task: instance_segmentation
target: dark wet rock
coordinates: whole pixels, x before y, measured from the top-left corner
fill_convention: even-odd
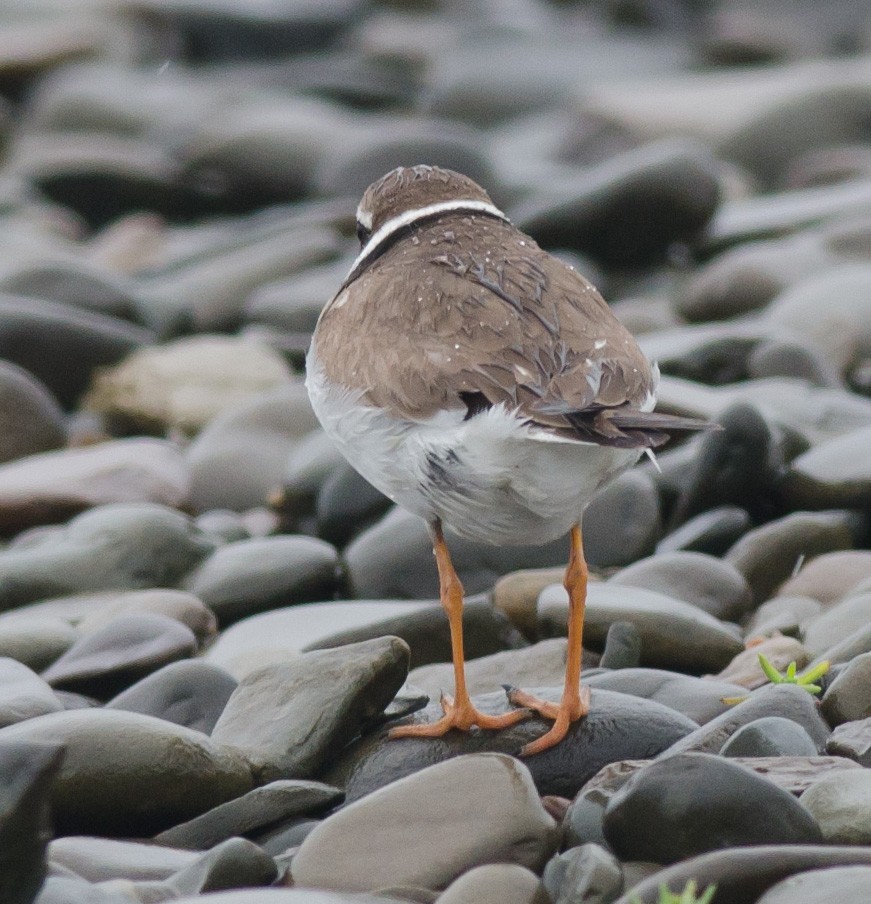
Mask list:
[[[605,690],[592,689],[592,711],[571,728],[566,739],[558,745],[525,761],[541,794],[553,794],[571,798],[582,784],[607,763],[620,759],[654,755],[693,730],[696,723],[660,704]],[[543,734],[551,724],[534,717],[501,732],[451,733],[437,739],[406,739],[388,740],[383,732],[368,736],[348,749],[334,767],[323,778],[344,788],[350,801],[425,767],[462,754],[490,751],[515,755],[524,744]],[[510,708],[503,692],[476,696],[475,703],[483,712],[502,713]],[[437,703],[397,724],[433,722],[442,712]],[[562,686],[547,688],[524,687],[549,700],[558,701]]]
[[[633,895],[642,904],[655,904],[659,899],[659,888],[664,884],[673,891],[682,891],[690,879],[695,880],[700,890],[711,884],[717,884],[718,904],[744,904],[748,901],[756,901],[769,887],[791,875],[813,869],[858,864],[871,866],[871,850],[860,847],[813,845],[761,845],[748,848],[738,847],[690,858],[655,873],[624,893],[614,904],[636,904]]]
[[[775,511],[774,484],[783,466],[782,454],[764,417],[754,406],[740,403],[723,410],[716,418],[723,430],[710,432],[702,438],[689,484],[676,503],[671,524],[677,525],[700,513],[724,504],[737,505],[749,513],[754,520],[768,520]]]
[[[186,502],[190,487],[190,473],[177,444],[157,439],[132,438],[113,441],[76,449],[63,449],[30,456],[0,466],[0,531],[9,534],[38,525],[62,521],[89,508],[110,503],[152,502],[178,508]]]
[[[871,767],[871,717],[860,720],[841,724],[832,733],[826,743],[827,752],[854,760],[864,767]]]
[[[400,885],[416,885],[434,889],[444,887],[468,869],[493,860],[514,863],[538,870],[558,844],[557,827],[542,805],[527,766],[510,757],[496,754],[480,754],[430,766],[349,805],[327,819],[306,837],[292,864],[293,881],[299,885],[362,891]],[[343,850],[342,862],[336,862],[334,851]]]
[[[715,849],[766,843],[813,844],[822,842],[822,835],[816,822],[793,796],[745,768],[725,759],[705,754],[691,753],[666,758],[649,765],[634,775],[611,799],[605,809],[603,827],[605,836],[613,850],[624,860],[644,860],[667,864]]]
[[[278,869],[274,860],[258,846],[243,838],[231,838],[211,848],[194,863],[184,868],[165,882],[176,894],[187,895],[201,894],[229,889],[245,889],[251,887],[272,885],[278,878]]]
[[[801,804],[817,821],[827,842],[835,844],[871,845],[871,773],[866,770],[851,770],[823,776],[801,795]]]
[[[153,336],[149,331],[115,318],[40,299],[3,295],[0,299],[0,357],[29,371],[46,386],[62,405],[72,405],[85,389],[95,368],[114,363],[132,350],[153,340]]]
[[[759,655],[765,655],[774,667],[780,671],[785,671],[792,662],[801,670],[813,659],[810,653],[797,639],[776,634],[764,639],[754,638],[752,644],[737,654],[734,658],[716,677],[723,681],[729,681],[744,688],[753,689],[766,684],[769,680],[761,666]]]
[[[315,429],[301,439],[290,452],[282,478],[280,495],[274,504],[293,525],[308,516],[314,515],[317,497],[322,487],[335,471],[344,467],[346,461],[328,436],[320,429]]]
[[[167,828],[244,793],[253,786],[249,765],[239,757],[202,734],[152,717],[115,710],[73,710],[41,716],[0,730],[0,744],[18,742],[63,744],[66,749],[63,764],[52,786],[52,805],[56,826],[60,834],[77,833],[139,837]]]
[[[343,552],[350,584],[356,596],[363,598],[413,598],[434,599],[438,593],[438,576],[432,552],[432,545],[424,520],[396,507],[377,523],[357,537]],[[489,589],[500,575],[519,568],[563,564],[568,557],[568,540],[559,540],[542,547],[521,547],[503,548],[457,538],[448,528],[445,533],[453,562],[468,595]]]
[[[794,571],[796,562],[803,558],[853,547],[858,526],[855,517],[847,512],[836,510],[816,513],[798,512],[790,514],[755,529],[744,535],[726,554],[725,560],[736,567],[746,578],[758,603],[766,600]]]
[[[255,789],[236,799],[227,802],[187,822],[180,824],[157,835],[154,840],[158,844],[177,849],[206,850],[227,839],[236,836],[248,836],[298,816],[318,813],[340,802],[343,796],[341,790],[317,782],[280,780]]]
[[[263,394],[217,417],[188,448],[188,459],[192,470],[191,505],[199,512],[219,508],[242,511],[266,502],[270,494],[281,486],[287,457],[296,442],[317,426],[304,386],[295,383]]]
[[[809,597],[827,605],[831,604],[839,600],[865,579],[871,578],[871,552],[864,550],[847,550],[819,555],[804,564],[798,574],[784,582],[778,590],[778,595],[802,597]]]
[[[829,723],[836,726],[846,722],[862,720],[871,717],[871,653],[864,653],[853,659],[835,679],[823,695],[821,708],[823,714]]]
[[[623,875],[620,863],[613,855],[599,845],[588,843],[568,850],[551,859],[545,868],[542,880],[554,904],[569,904],[576,901],[588,901],[592,904],[607,904],[619,894],[623,886]]]
[[[324,769],[325,763],[359,732],[362,726],[384,710],[407,676],[409,649],[399,638],[384,637],[335,649],[307,653],[290,662],[268,666],[245,677],[230,699],[212,733],[213,740],[231,747],[247,757],[260,782],[286,778],[306,778]]]
[[[518,227],[546,246],[575,248],[605,263],[623,267],[650,263],[662,258],[667,248],[676,241],[690,240],[705,226],[717,207],[719,190],[713,162],[704,149],[683,141],[665,141],[630,151],[561,184],[553,184],[512,211],[512,219]]]
[[[826,899],[844,902],[859,902],[867,892],[868,884],[871,880],[871,866],[842,866],[816,870],[807,870],[782,881],[771,887],[758,899],[757,904],[813,904]]]
[[[871,428],[866,427],[825,442],[807,451],[791,462],[782,487],[785,498],[789,505],[796,508],[817,509],[866,506],[871,498],[871,470],[863,453],[871,440]]]
[[[0,446],[0,463],[62,447],[66,438],[66,429],[60,407],[49,391],[29,372],[7,361],[0,361]]]
[[[566,640],[560,638],[543,641],[523,649],[498,652],[486,656],[466,659],[466,680],[470,694],[488,693],[502,686],[558,685],[565,674]],[[432,700],[439,700],[442,693],[452,694],[454,677],[452,662],[444,662],[421,666],[411,670],[408,677],[409,683],[429,695]]]
[[[641,635],[634,623],[617,621],[612,623],[608,629],[602,654],[599,663],[599,667],[607,669],[622,669],[635,668],[640,664],[641,654]]]
[[[719,753],[723,756],[732,758],[739,757],[808,756],[816,755],[818,748],[805,729],[792,720],[776,716],[771,716],[758,719],[739,728],[726,742]]]
[[[439,904],[546,904],[548,898],[540,880],[533,872],[518,864],[506,863],[488,863],[468,870],[452,883],[448,887],[438,898]]]
[[[804,689],[794,685],[782,684],[778,685],[767,685],[751,693],[746,699],[679,740],[670,748],[662,754],[663,758],[686,752],[718,753],[730,737],[741,727],[764,717],[780,716],[793,720],[805,730],[821,751],[831,730],[821,717],[813,697]]]
[[[704,724],[728,710],[729,706],[722,699],[744,694],[743,687],[720,680],[703,679],[668,671],[644,668],[627,668],[612,672],[600,672],[583,680],[592,688],[600,688],[652,700],[677,711],[700,725]]]
[[[78,632],[66,621],[59,617],[33,615],[29,617],[21,613],[12,613],[0,619],[0,655],[20,662],[36,672],[40,672],[66,652],[78,637]]]
[[[712,508],[689,519],[661,539],[656,548],[658,553],[666,553],[678,551],[691,551],[721,556],[743,536],[751,527],[752,523],[749,513],[739,506],[725,505]]]
[[[849,596],[840,602],[827,609],[804,626],[804,644],[813,655],[818,655],[851,637],[854,633],[867,627],[871,616],[871,592],[861,592]]]
[[[201,660],[186,660],[166,665],[121,692],[107,703],[105,707],[150,715],[209,735],[238,683],[237,681],[221,668]]]
[[[292,380],[291,371],[282,357],[266,345],[247,338],[205,335],[198,335],[155,346],[138,349],[114,367],[101,369],[95,376],[84,402],[87,408],[104,416],[119,432],[162,433],[176,429],[190,434],[198,432],[219,414],[251,399],[259,393],[278,388]]]
[[[12,659],[0,657],[0,728],[38,716],[63,710],[63,705],[54,694],[50,686],[26,666]]]
[[[147,843],[83,836],[69,836],[52,839],[48,847],[48,858],[51,867],[62,866],[74,872],[83,879],[94,883],[118,878],[132,880],[163,880],[190,865],[198,859],[198,854]]]
[[[64,757],[63,745],[53,740],[33,743],[4,739],[0,744],[0,837],[0,898],[10,904],[31,904],[46,875],[45,851],[52,832],[52,824],[49,800],[53,781]]]
[[[736,632],[717,619],[695,606],[658,592],[610,583],[603,584],[591,583],[588,589],[583,640],[594,650],[602,648],[610,625],[616,621],[627,621],[635,625],[641,635],[642,665],[702,672],[718,670],[743,648]],[[568,595],[562,585],[553,585],[543,590],[539,598],[539,618],[540,630],[550,636],[564,633],[568,610]]]
[[[317,497],[315,511],[318,536],[340,546],[345,544],[355,535],[378,520],[391,506],[391,501],[372,485],[348,464],[334,470],[321,487]]]
[[[304,651],[334,647],[388,635],[397,636],[407,643],[411,651],[410,669],[436,663],[447,663],[451,661],[451,644],[448,620],[440,603],[415,608],[400,615],[371,621],[360,626],[333,633],[305,645]],[[518,650],[526,646],[526,642],[505,617],[488,603],[480,600],[467,600],[463,610],[464,648],[468,659],[478,659],[498,654],[506,650]],[[372,614],[377,615],[377,609],[372,608]]]
[[[55,536],[32,546],[0,551],[0,608],[12,608],[40,599],[98,590],[172,586],[214,548],[214,541],[197,530],[189,518],[174,510],[154,504],[141,503],[100,506],[73,519]]]
[[[611,584],[629,585],[659,592],[694,605],[720,619],[736,621],[748,611],[752,601],[751,593],[744,576],[729,564],[712,556],[691,552],[676,552],[669,554],[662,553],[637,562],[623,569],[610,579]]]
[[[596,493],[584,511],[583,528],[585,555],[589,564],[595,567],[618,567],[627,565],[653,552],[661,533],[661,520],[659,496],[654,481],[644,472],[633,470],[624,473]]]
[[[336,589],[338,562],[336,550],[324,541],[302,536],[276,536],[229,543],[220,547],[185,579],[186,587],[214,612],[220,624],[225,626],[244,617],[284,606],[330,598]]]
[[[150,614],[120,616],[102,628],[76,641],[67,652],[44,671],[42,676],[51,686],[106,699],[170,662],[191,656],[196,652],[197,642],[192,631],[177,621],[166,616]]]

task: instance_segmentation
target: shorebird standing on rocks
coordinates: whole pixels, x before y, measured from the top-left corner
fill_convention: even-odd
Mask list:
[[[357,211],[357,231],[362,248],[343,284],[321,314],[307,360],[307,384],[315,414],[350,463],[382,493],[428,522],[438,568],[441,601],[451,625],[455,695],[442,697],[443,717],[434,723],[394,728],[391,737],[436,737],[452,729],[501,729],[537,713],[555,722],[548,732],[522,749],[522,755],[537,754],[562,740],[571,723],[589,712],[589,692],[580,682],[587,569],[582,547],[581,516],[593,493],[648,451],[668,440],[668,431],[703,428],[703,422],[654,413],[658,374],[590,282],[514,227],[479,185],[457,172],[423,165],[393,170],[366,189]],[[559,705],[513,689],[508,698],[520,708],[495,717],[475,709],[465,683],[462,626],[463,591],[443,536],[443,523],[464,537],[493,544],[542,544],[570,533],[570,556],[564,581],[570,600],[565,685]]]

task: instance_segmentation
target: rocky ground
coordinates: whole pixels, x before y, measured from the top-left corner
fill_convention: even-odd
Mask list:
[[[871,871],[871,23],[866,0],[669,0],[434,0],[424,3],[349,0],[18,0],[0,10],[0,614],[0,901],[10,904],[124,904],[197,899],[234,904],[659,902],[659,887],[717,886],[713,904],[865,903]],[[593,710],[557,748],[523,761],[513,755],[544,723],[430,741],[386,741],[388,723],[432,719],[451,680],[447,631],[425,528],[355,476],[319,433],[302,384],[303,356],[318,313],[354,258],[353,215],[361,189],[392,166],[424,162],[453,166],[483,183],[515,223],[590,276],[663,370],[660,409],[719,420],[724,429],[669,447],[598,494],[583,521],[588,557],[596,573],[587,608],[585,674]],[[448,538],[467,591],[468,679],[482,709],[505,711],[504,683],[559,694],[567,603],[559,579],[568,544],[502,550]],[[815,689],[781,677],[793,661],[800,675],[828,661]],[[781,674],[762,671],[760,651]]]

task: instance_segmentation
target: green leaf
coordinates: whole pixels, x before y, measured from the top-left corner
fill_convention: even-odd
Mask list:
[[[783,682],[783,677],[775,668],[764,654],[760,653],[758,655],[758,660],[761,667],[767,678],[774,684],[778,684]]]

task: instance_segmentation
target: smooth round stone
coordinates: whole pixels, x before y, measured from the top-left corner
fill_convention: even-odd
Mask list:
[[[240,513],[234,512],[224,509],[213,509],[200,515],[195,519],[197,526],[205,532],[214,536],[225,542],[234,542],[240,540],[249,539],[250,536]]]
[[[747,511],[754,520],[768,520],[775,509],[774,489],[782,464],[782,456],[765,418],[755,406],[738,402],[718,414],[716,419],[723,429],[708,433],[701,440],[689,484],[676,503],[672,523],[677,525],[700,513],[724,504],[736,505]]]
[[[212,732],[213,740],[236,750],[248,760],[259,782],[288,778],[307,778],[321,771],[325,760],[358,735],[372,717],[382,713],[405,681],[408,670],[409,649],[404,642],[394,637],[383,637],[330,650],[306,653],[289,662],[267,666],[244,677],[229,700]]]
[[[863,580],[871,578],[871,552],[864,550],[846,550],[819,555],[804,564],[798,574],[784,582],[778,590],[778,595],[809,597],[827,605],[838,601]]]
[[[12,659],[0,657],[0,728],[42,715],[63,710],[63,705],[54,694],[50,686],[26,666]]]
[[[273,782],[255,789],[240,797],[222,804],[195,818],[165,831],[154,838],[156,844],[175,849],[207,850],[231,837],[247,835],[301,815],[320,812],[342,801],[343,795],[340,790],[317,782],[284,780]]]
[[[448,887],[438,898],[439,904],[545,904],[549,900],[540,880],[531,870],[517,864],[507,863],[488,863],[468,870],[455,880]]]
[[[820,614],[822,607],[818,601],[805,596],[778,595],[765,602],[754,611],[745,627],[747,637],[773,636],[777,632],[794,638],[800,634],[800,625]]]
[[[295,522],[304,516],[314,515],[317,497],[323,485],[337,469],[343,468],[346,461],[328,436],[320,429],[315,429],[305,436],[296,444],[289,454],[282,480],[281,497],[277,502],[283,514]]]
[[[324,541],[302,536],[277,536],[228,543],[220,547],[185,579],[186,587],[212,610],[221,625],[226,625],[245,617],[268,610],[298,603],[320,600],[331,597],[335,591],[338,562],[336,549]]]
[[[392,617],[388,616],[322,637],[304,646],[304,651],[334,647],[387,635],[399,636],[411,648],[411,667],[416,668],[434,663],[449,663],[452,659],[452,648],[449,622],[440,603],[412,608]],[[527,643],[502,614],[485,601],[477,599],[466,599],[462,612],[464,647],[467,659],[482,660],[480,668],[485,671],[489,668],[482,659],[508,651],[520,651]],[[377,609],[373,605],[372,614],[377,614]]]
[[[827,689],[822,699],[822,712],[831,725],[839,725],[845,722],[856,721],[871,717],[871,651],[858,656],[852,660]]]
[[[327,818],[307,836],[292,862],[292,876],[296,885],[366,892],[397,885],[415,885],[433,889],[443,888],[467,870],[492,861],[514,863],[534,870],[539,869],[558,844],[557,826],[542,805],[527,766],[512,758],[497,754],[478,754],[439,763],[384,787]],[[336,850],[343,852],[339,862],[335,856]]]
[[[871,717],[857,721],[844,723],[834,729],[826,744],[826,752],[839,756],[848,757],[866,768],[871,767]]]
[[[856,630],[840,641],[827,648],[815,658],[814,665],[824,660],[829,661],[832,666],[850,662],[855,657],[871,651],[871,625],[866,624]]]
[[[39,891],[38,904],[137,904],[137,900],[124,892],[107,885],[96,887],[79,879],[72,878],[72,875],[49,876]]]
[[[545,587],[561,581],[564,577],[565,566],[539,569],[529,569],[510,572],[498,579],[493,587],[491,595],[494,608],[505,613],[512,623],[528,637],[533,638],[537,636],[537,604],[538,596]]]
[[[760,603],[771,597],[776,589],[793,573],[796,561],[802,558],[851,548],[854,544],[855,519],[847,512],[831,511],[827,512],[795,512],[756,528],[743,536],[727,553],[724,558],[745,576],[753,592],[755,600]]]
[[[750,378],[785,377],[800,378],[812,385],[822,387],[839,388],[842,384],[840,373],[817,349],[799,340],[783,339],[773,339],[759,344],[750,353],[747,359],[747,371]]]
[[[568,850],[552,858],[545,868],[542,879],[552,901],[556,904],[571,904],[575,902],[589,902],[593,904],[606,904],[614,899],[623,888],[623,872],[620,864],[613,855],[597,844],[588,843]]]
[[[715,884],[723,900],[737,902],[756,901],[765,890],[788,876],[821,867],[829,872],[832,867],[854,864],[871,865],[871,853],[864,848],[827,845],[761,845],[747,848],[736,847],[701,855],[676,864],[653,874],[625,892],[614,904],[656,904],[660,899],[660,888],[664,883],[669,889],[682,890],[691,878],[700,890]]]
[[[315,509],[318,536],[340,546],[345,544],[355,535],[378,520],[391,506],[392,502],[347,463],[333,471],[323,484],[317,497]]]
[[[833,774],[823,777],[802,794],[800,802],[813,816],[819,824],[826,842],[837,844],[871,845],[871,774],[866,770],[853,770],[849,773]]]
[[[772,757],[795,756],[816,756],[817,746],[804,729],[792,720],[781,717],[773,716],[758,719],[741,727],[731,736],[721,750],[720,755],[726,757]]]
[[[712,556],[691,552],[675,552],[670,554],[663,553],[637,562],[619,571],[608,583],[612,584],[627,585],[660,592],[671,597],[685,601],[720,619],[735,621],[749,609],[752,602],[751,592],[744,576],[729,564]]]
[[[644,860],[668,864],[711,850],[736,846],[766,844],[813,844],[822,842],[822,835],[816,822],[793,796],[750,770],[722,758],[705,754],[689,753],[654,762],[638,772],[614,794],[605,809],[603,830],[610,846],[622,860]]]
[[[344,894],[339,892],[309,888],[256,888],[220,892],[212,894],[208,897],[209,904],[360,904],[360,894]],[[365,904],[394,904],[396,897],[368,895]],[[178,898],[179,904],[202,904],[200,895]]]
[[[170,662],[191,656],[197,651],[197,641],[192,631],[172,618],[154,614],[120,616],[103,628],[76,641],[67,652],[44,671],[42,677],[53,687],[82,693],[105,699]]]
[[[54,839],[49,843],[47,853],[50,867],[63,866],[87,881],[95,883],[112,879],[143,880],[163,880],[198,860],[198,854],[149,843],[142,843],[105,838],[81,836],[69,836]]]
[[[226,840],[207,851],[197,861],[171,877],[165,884],[178,895],[186,895],[215,891],[272,885],[278,878],[278,868],[275,860],[257,845],[246,839],[235,837]]]
[[[249,791],[252,784],[250,767],[244,760],[202,734],[152,717],[115,710],[71,710],[43,716],[0,730],[0,742],[58,743],[67,749],[52,791],[53,814],[58,833],[140,837],[169,827]]]
[[[818,750],[822,750],[830,733],[830,728],[822,718],[812,695],[796,685],[781,684],[764,686],[749,694],[747,698],[678,740],[667,750],[661,754],[661,759],[688,752],[719,753],[726,742],[738,729],[763,717],[780,716],[792,720],[804,729],[816,745]]]
[[[629,151],[560,184],[555,184],[533,196],[510,213],[515,224],[545,246],[573,248],[588,253],[602,263],[625,267],[648,264],[662,258],[667,248],[675,242],[690,239],[703,228],[715,211],[720,196],[714,164],[706,149],[684,140],[666,140]]]
[[[52,835],[52,814],[49,800],[54,782],[64,756],[63,747],[55,741],[32,743],[12,740],[0,745],[0,831],[4,843],[0,852],[0,895],[4,901],[16,904],[34,900],[46,874],[45,856],[46,846]]]
[[[654,591],[610,583],[602,584],[591,583],[588,588],[583,639],[594,649],[602,649],[610,625],[617,621],[626,621],[635,625],[641,635],[642,665],[702,672],[718,671],[744,647],[737,635],[722,622],[695,606]],[[568,595],[562,585],[552,585],[540,593],[538,607],[540,629],[557,629],[563,634],[568,613]]]
[[[274,490],[281,486],[287,457],[296,442],[317,426],[304,386],[294,383],[262,394],[216,417],[189,447],[188,456],[192,474],[191,505],[199,512],[220,508],[241,511],[263,504]]]
[[[599,663],[600,668],[618,670],[637,667],[640,663],[641,653],[641,635],[635,625],[630,622],[618,622],[611,623],[607,633],[603,651]]]
[[[525,761],[541,794],[551,794],[570,798],[603,766],[616,760],[651,757],[694,730],[697,724],[675,711],[655,702],[596,688],[592,692],[592,706],[589,715],[572,725],[566,738],[558,745]],[[538,718],[532,718],[500,732],[451,733],[436,739],[388,739],[384,730],[362,739],[345,751],[323,779],[346,789],[348,800],[355,800],[425,767],[466,753],[495,752],[516,755],[521,748],[547,731],[551,723]],[[475,696],[474,704],[485,713],[499,714],[511,710],[503,691]],[[443,713],[437,703],[395,724],[422,724],[434,722]],[[553,702],[559,701],[562,690],[560,686],[522,688]]]
[[[26,370],[6,361],[0,361],[0,463],[55,449],[64,445],[66,438],[66,429],[59,404],[43,384]]]
[[[558,685],[565,673],[567,643],[565,639],[557,638],[543,641],[523,649],[500,652],[480,657],[467,659],[465,671],[468,690],[472,694],[486,693],[505,685],[520,687]],[[409,672],[408,682],[425,693],[433,700],[439,700],[442,693],[452,694],[454,677],[452,662],[443,662],[416,667]]]
[[[237,685],[237,681],[221,668],[201,660],[190,660],[168,664],[124,690],[106,704],[106,708],[117,709],[150,715],[209,735]]]
[[[26,298],[10,295],[0,295],[0,358],[24,368],[40,380],[63,406],[72,406],[86,388],[95,368],[113,364],[137,347],[153,342],[153,334],[149,331],[121,320],[41,299]]]
[[[805,625],[804,636],[804,644],[813,655],[818,655],[849,637],[855,632],[867,626],[871,618],[871,591],[849,596],[828,609]]]
[[[159,439],[133,438],[107,442],[81,448],[56,450],[26,457],[0,466],[0,531],[14,533],[32,526],[64,520],[88,508],[111,503],[151,502],[179,508],[186,503],[190,487],[190,473],[177,444]]]
[[[689,551],[721,556],[743,536],[752,526],[751,518],[746,510],[738,506],[726,505],[716,507],[690,518],[659,541],[656,548],[657,553],[667,553],[679,551]]]
[[[55,661],[69,649],[78,637],[78,632],[66,621],[58,617],[34,615],[30,616],[14,612],[4,617],[0,617],[0,656],[7,657],[20,662],[36,672],[41,671]]]
[[[376,626],[367,637],[382,636],[386,633],[380,627],[383,622],[422,610],[434,610],[436,605],[431,602],[418,602],[387,600],[358,600],[351,602],[335,602],[315,603],[275,610],[247,618],[225,629],[204,656],[207,660],[226,669],[237,679],[270,663],[282,663],[294,658],[306,647],[316,647],[343,627],[350,631],[356,628],[369,631],[370,627]]]
[[[372,599],[393,598],[435,599],[438,594],[438,576],[432,551],[432,544],[424,520],[402,509],[393,508],[381,520],[354,539],[343,552],[350,584],[355,596]],[[501,547],[468,541],[454,535],[448,526],[445,532],[453,563],[467,594],[488,590],[499,576],[519,568],[540,567],[565,563],[568,555],[568,539],[556,541],[543,546]]]
[[[847,904],[859,904],[867,893],[871,877],[871,866],[843,866],[817,870],[807,870],[774,885],[757,900],[757,904],[816,904],[824,900],[833,900]]]
[[[721,680],[703,679],[662,670],[642,668],[626,668],[611,672],[601,672],[581,680],[591,688],[599,688],[652,700],[679,712],[701,726],[730,709],[722,699],[741,695],[745,692],[742,687]]]
[[[283,358],[267,346],[250,339],[236,337],[199,335],[136,350],[116,366],[103,369],[96,374],[86,399],[87,407],[102,414],[125,431],[156,433],[177,429],[192,434],[197,432],[218,415],[246,401],[258,393],[277,388],[290,381],[293,375]]]
[[[775,635],[759,641],[738,653],[734,658],[717,676],[720,680],[729,681],[748,689],[753,689],[769,682],[762,668],[759,659],[760,654],[764,654],[778,671],[785,671],[791,662],[795,662],[798,669],[802,669],[813,659],[810,653],[796,638]]]
[[[815,446],[792,461],[782,489],[790,506],[814,509],[844,507],[863,507],[871,498],[871,471],[863,454],[871,440],[871,428],[865,427]]]
[[[50,597],[110,589],[139,589],[145,587],[172,586],[214,548],[214,541],[196,529],[191,519],[175,510],[153,503],[103,505],[78,516],[43,542],[31,546],[0,551],[0,608],[7,609]]]

